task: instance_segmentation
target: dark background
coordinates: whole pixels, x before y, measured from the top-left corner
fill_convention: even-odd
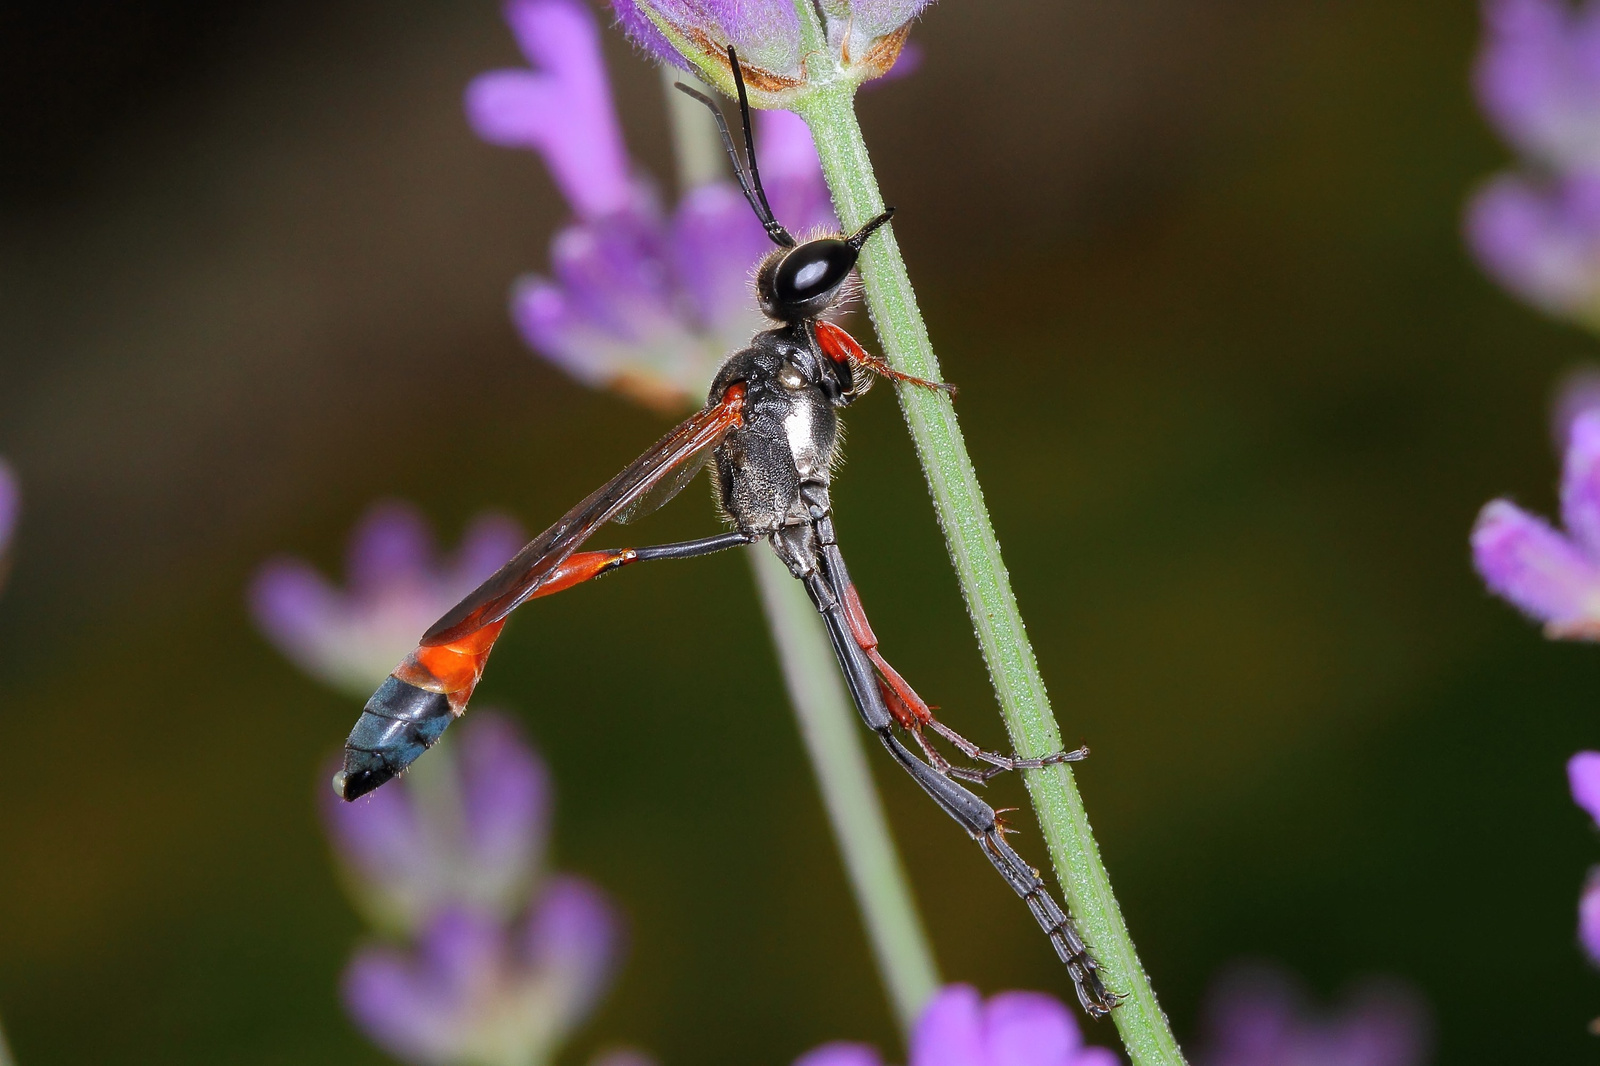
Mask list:
[[[862,121],[946,369],[1065,734],[1095,747],[1079,778],[1136,941],[1181,1035],[1190,1036],[1210,976],[1241,955],[1282,959],[1327,997],[1366,973],[1402,975],[1435,1004],[1441,1063],[1588,1062],[1600,983],[1574,946],[1575,901],[1597,839],[1566,794],[1563,760],[1599,740],[1600,652],[1545,642],[1473,578],[1464,539],[1478,505],[1504,491],[1548,512],[1555,475],[1544,410],[1558,373],[1596,354],[1593,339],[1527,312],[1480,277],[1460,248],[1462,197],[1505,159],[1466,90],[1477,11],[1459,0],[944,1],[924,18],[922,71],[861,100]],[[655,439],[659,419],[573,384],[520,347],[503,309],[510,278],[540,266],[564,210],[536,158],[479,144],[460,117],[459,92],[474,73],[519,60],[490,3],[77,1],[0,12],[0,449],[20,470],[27,502],[0,616],[0,1010],[22,1064],[381,1062],[339,1013],[334,982],[361,928],[330,874],[313,801],[357,708],[299,675],[252,631],[241,595],[255,564],[283,549],[338,567],[346,531],[373,499],[396,494],[424,505],[451,544],[471,513],[496,505],[537,529]],[[784,701],[743,561],[731,558],[637,572],[537,606],[504,639],[482,695],[518,709],[559,779],[556,862],[604,883],[628,909],[634,949],[616,989],[564,1060],[625,1040],[674,1063],[782,1064],[824,1039],[871,1039],[900,1056]],[[996,745],[1003,735],[907,436],[887,392],[851,411],[850,461],[836,490],[842,530],[887,652],[960,729]],[[949,979],[1069,991],[1043,940],[975,851],[902,780],[876,767]],[[615,36],[606,42],[632,149],[644,168],[671,173],[657,76]],[[694,491],[640,531],[666,540],[716,528]],[[1019,847],[1044,861],[1029,823]]]

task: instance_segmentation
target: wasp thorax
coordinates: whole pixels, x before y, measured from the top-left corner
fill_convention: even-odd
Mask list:
[[[815,317],[826,311],[856,263],[859,251],[849,243],[840,238],[823,238],[773,253],[762,265],[757,278],[757,296],[763,312],[775,320],[789,322]]]

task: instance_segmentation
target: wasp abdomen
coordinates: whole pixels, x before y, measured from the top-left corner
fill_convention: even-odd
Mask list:
[[[425,690],[391,675],[368,701],[346,744],[344,767],[334,778],[335,791],[345,800],[353,800],[375,789],[401,772],[437,741],[455,716],[446,694]]]

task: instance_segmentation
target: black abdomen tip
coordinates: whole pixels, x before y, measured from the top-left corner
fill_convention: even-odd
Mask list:
[[[437,741],[454,717],[446,696],[420,688],[390,676],[367,703],[347,741],[343,769],[332,779],[335,792],[348,802],[374,790],[401,772]]]

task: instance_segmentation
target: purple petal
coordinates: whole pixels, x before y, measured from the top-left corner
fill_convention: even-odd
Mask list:
[[[1475,72],[1475,84],[1481,104],[1509,141],[1548,164],[1562,166],[1600,163],[1600,13],[1591,5],[1575,12],[1564,0],[1489,0],[1484,7],[1486,38]]]
[[[658,1066],[655,1060],[647,1053],[637,1048],[622,1047],[604,1050],[590,1059],[589,1066]]]
[[[550,808],[550,787],[547,771],[512,720],[480,709],[462,727],[456,752],[466,844],[476,880],[495,895],[510,892],[529,881],[546,846]]]
[[[1581,637],[1600,620],[1600,569],[1568,540],[1540,520],[1505,500],[1495,500],[1483,507],[1471,537],[1475,566],[1491,589],[1535,619],[1545,622],[1554,635]]]
[[[584,326],[560,287],[539,276],[523,275],[513,284],[510,301],[511,314],[514,324],[529,347],[556,364],[580,382],[593,388],[602,388],[609,384],[616,372],[609,347],[596,343],[595,331]]]
[[[1122,1066],[1122,1061],[1116,1053],[1108,1048],[1096,1046],[1090,1046],[1080,1049],[1072,1060],[1072,1066]]]
[[[637,0],[610,0],[616,21],[633,43],[658,59],[686,70],[690,69],[690,65],[677,51],[644,12]]]
[[[436,564],[436,548],[428,523],[417,508],[403,501],[389,500],[372,505],[351,534],[347,557],[346,572],[349,591],[355,596],[365,596],[400,582],[426,580]]]
[[[573,311],[583,320],[614,335],[621,341],[643,342],[662,322],[673,319],[671,279],[666,264],[666,229],[646,197],[641,197],[631,210],[588,224],[569,227],[559,233],[552,244],[551,267]]]
[[[412,901],[427,892],[423,882],[432,857],[421,832],[406,787],[395,784],[348,804],[328,789],[319,790],[324,819],[336,856],[359,883],[355,886],[365,898],[384,897],[376,901],[385,918],[402,928],[410,928],[421,917]],[[326,767],[324,776],[331,779],[337,763]]]
[[[460,595],[465,596],[510,560],[528,539],[521,524],[507,516],[494,512],[486,512],[475,517],[466,528],[452,567],[452,583],[461,589]]]
[[[1558,453],[1564,455],[1567,450],[1573,422],[1586,411],[1600,411],[1600,368],[1585,366],[1568,373],[1554,391],[1551,406],[1551,426],[1552,438]]]
[[[1082,1042],[1077,1026],[1064,1004],[1054,997],[1042,993],[1018,991],[999,994],[988,1000],[985,1011],[987,1053],[985,1060],[987,1066],[1069,1066]]]
[[[910,1040],[909,1066],[985,1066],[981,999],[976,989],[969,985],[955,984],[944,987],[924,1009],[913,1030]]]
[[[552,879],[531,915],[524,937],[524,953],[531,970],[549,975],[564,998],[564,1013],[571,1025],[589,1014],[607,984],[621,953],[621,935],[616,914],[599,889],[580,878],[568,876]]]
[[[0,555],[4,554],[9,547],[10,541],[14,533],[20,510],[20,483],[12,466],[3,459],[0,459]]]
[[[1376,980],[1368,983],[1353,993],[1329,1030],[1332,1036],[1327,1042],[1332,1051],[1321,1060],[1340,1066],[1347,1063],[1356,1066],[1417,1066],[1427,1058],[1430,1047],[1430,1022],[1427,1009],[1420,997],[1409,987],[1394,981]]]
[[[822,1045],[805,1053],[794,1061],[793,1066],[881,1066],[882,1060],[877,1050],[869,1045],[841,1041]]]
[[[1297,1017],[1303,1009],[1303,999],[1297,981],[1274,966],[1247,965],[1233,970],[1218,981],[1208,997],[1203,1045],[1205,1053],[1197,1059],[1209,1066],[1281,1066],[1293,1039]]]
[[[1579,901],[1579,937],[1580,943],[1593,964],[1600,966],[1600,871],[1592,870],[1587,881]]]
[[[259,568],[251,584],[249,594],[250,610],[259,629],[289,658],[308,672],[319,673],[322,668],[318,652],[328,632],[336,623],[340,596],[322,576],[301,560],[279,556]]]
[[[783,110],[768,110],[757,113],[758,141],[764,177],[775,214],[798,236],[822,230],[837,232],[839,227],[810,130],[799,116]]]
[[[753,320],[753,269],[772,246],[741,193],[731,183],[717,182],[696,187],[685,194],[673,220],[672,247],[674,272],[690,298],[701,326],[717,332],[726,324]]]
[[[375,1043],[402,1059],[426,1062],[446,1062],[456,1058],[472,1044],[475,1008],[493,995],[504,971],[504,945],[495,923],[463,912],[441,914],[426,930],[418,955],[409,957],[388,949],[368,949],[358,952],[346,972],[343,993],[348,1012]]]
[[[522,49],[539,72],[497,71],[482,75],[469,85],[465,98],[466,115],[476,132],[493,144],[533,148],[541,153],[558,187],[580,218],[596,218],[627,207],[632,195],[628,161],[601,54],[597,23],[586,7],[570,0],[511,0],[504,13]]]
[[[1518,175],[1503,175],[1482,188],[1468,207],[1466,238],[1481,266],[1506,288],[1550,313],[1565,315],[1591,314],[1600,298],[1600,181],[1586,173],[1567,176],[1554,186],[1544,187]]]
[[[1600,752],[1585,752],[1576,753],[1566,765],[1570,789],[1574,802],[1600,824]]]
[[[1568,533],[1592,560],[1600,557],[1600,412],[1584,412],[1570,426],[1562,476],[1561,499],[1563,522]]]

